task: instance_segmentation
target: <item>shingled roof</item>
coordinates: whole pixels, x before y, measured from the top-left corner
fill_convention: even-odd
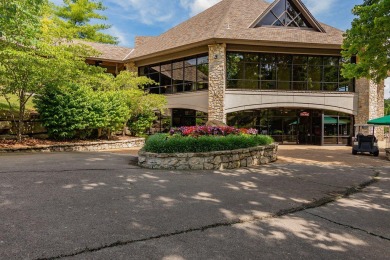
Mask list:
[[[84,44],[90,46],[96,50],[100,53],[101,53],[99,56],[95,57],[90,57],[91,59],[95,59],[111,61],[116,62],[122,62],[128,59],[133,51],[135,49],[131,48],[124,47],[108,44],[98,43],[94,42],[80,41]]]
[[[169,51],[174,51],[179,48],[183,49],[198,45],[214,42],[228,42],[240,41],[253,42],[254,44],[267,43],[271,46],[278,44],[282,45],[317,46],[336,48],[340,48],[343,40],[343,31],[337,29],[321,23],[320,24],[325,32],[297,28],[277,27],[261,27],[251,28],[251,26],[267,9],[271,5],[262,0],[222,0],[222,1],[201,13],[184,22],[162,34],[147,41],[135,49],[131,58],[137,59],[156,55]],[[302,4],[300,0],[295,0]]]

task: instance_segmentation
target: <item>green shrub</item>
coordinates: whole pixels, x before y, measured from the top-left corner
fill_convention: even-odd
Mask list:
[[[43,93],[35,97],[34,103],[47,130],[50,137],[54,139],[82,139],[90,137],[93,130],[104,131],[109,136],[110,132],[122,129],[128,114],[128,110],[125,98],[119,93],[112,91],[93,91],[91,88],[70,84],[71,85],[58,87],[59,86],[47,87]]]
[[[122,129],[127,119],[128,113],[128,109],[126,105],[126,101],[124,96],[122,96],[120,92],[110,91],[101,91],[97,92],[93,92],[90,97],[90,101],[91,107],[90,116],[88,119],[89,127],[93,129],[97,129],[105,132],[109,136],[111,132],[117,131]]]
[[[157,118],[154,111],[150,110],[151,111],[145,111],[144,113],[135,115],[129,120],[127,124],[132,135],[137,136],[144,136],[148,129],[150,129],[153,124],[154,120],[158,119]]]
[[[220,151],[240,149],[258,146],[261,145],[269,145],[275,141],[270,136],[260,135],[239,135],[217,136],[207,136],[193,137],[189,136],[185,137],[178,135],[169,136],[168,134],[156,134],[148,138],[143,149],[148,152],[159,153],[182,153],[201,152]]]
[[[44,125],[47,129],[49,136],[55,139],[71,139],[77,137],[81,138],[86,137],[89,133],[88,131],[84,131],[88,126],[88,119],[90,116],[90,104],[89,97],[92,92],[89,88],[84,87],[80,87],[76,85],[70,85],[66,87],[61,87],[53,86],[47,87],[41,95],[37,95],[34,101],[36,107],[39,113]]]

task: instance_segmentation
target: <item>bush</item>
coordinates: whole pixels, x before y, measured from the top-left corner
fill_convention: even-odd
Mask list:
[[[145,111],[144,113],[135,115],[129,120],[127,124],[132,135],[137,136],[144,136],[148,129],[150,129],[153,124],[153,123],[155,119],[156,121],[157,117],[154,112],[154,111],[150,110],[152,111]]]
[[[59,87],[55,86],[46,88],[42,94],[35,97],[34,102],[42,120],[43,124],[46,128],[50,137],[54,139],[83,139],[91,136],[93,130],[105,131],[108,135],[113,131],[123,128],[128,112],[124,97],[119,93],[111,91],[103,92],[95,92],[90,88],[71,84],[68,86],[63,86]]]
[[[275,141],[270,136],[260,135],[251,135],[245,134],[235,135],[231,134],[226,136],[217,136],[207,135],[196,137],[190,136],[186,136],[163,134],[156,134],[148,138],[143,149],[148,152],[159,153],[180,153],[203,152],[220,151],[240,149],[258,146],[261,145],[269,145]]]
[[[122,96],[120,92],[111,91],[101,92],[94,92],[90,97],[91,108],[90,115],[89,120],[88,118],[90,128],[101,130],[99,132],[104,131],[109,137],[111,132],[117,131],[123,129],[125,123],[127,119],[128,113],[128,109],[126,105],[125,97]]]
[[[71,139],[77,137],[82,138],[87,136],[91,132],[84,131],[88,126],[88,122],[90,106],[89,96],[92,92],[87,88],[74,85],[70,85],[65,88],[53,86],[47,87],[41,95],[37,95],[34,100],[35,105],[39,113],[44,125],[47,129],[49,136],[55,139]]]

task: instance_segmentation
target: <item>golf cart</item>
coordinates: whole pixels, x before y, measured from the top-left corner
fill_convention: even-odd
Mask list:
[[[379,156],[379,149],[377,139],[375,136],[375,125],[363,124],[356,124],[355,127],[355,131],[356,135],[353,139],[352,154],[355,155],[358,153],[364,153],[366,152],[371,154],[375,156]]]

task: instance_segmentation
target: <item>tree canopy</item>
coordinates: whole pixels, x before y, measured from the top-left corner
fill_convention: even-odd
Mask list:
[[[39,27],[40,18],[43,12],[42,5],[47,4],[47,0],[40,0],[18,1],[0,0],[0,37],[2,37],[0,44],[4,44],[5,40],[9,42],[18,43],[24,46],[31,46],[34,42],[40,32],[40,25]]]
[[[350,78],[354,77],[359,78],[366,77],[378,83],[387,77],[390,70],[390,0],[365,0],[363,4],[355,6],[351,13],[357,16],[353,21],[351,29],[347,30],[346,37],[344,41],[342,54],[344,58],[349,59],[357,55],[357,64],[349,63],[345,65],[342,72],[345,77]]]
[[[103,10],[101,3],[85,0],[65,0],[65,3],[73,8],[57,7],[46,0],[0,0],[0,93],[7,101],[12,112],[11,97],[17,97],[19,105],[18,116],[11,114],[18,127],[17,131],[18,141],[22,139],[26,104],[35,95],[35,104],[41,114],[45,124],[52,136],[58,138],[70,138],[96,130],[103,131],[109,136],[111,132],[121,129],[127,124],[133,127],[135,133],[140,134],[149,127],[155,118],[154,109],[161,110],[166,102],[164,96],[149,94],[143,90],[143,86],[153,84],[153,81],[145,77],[139,77],[134,73],[124,71],[116,77],[106,73],[104,68],[97,66],[90,66],[84,61],[89,57],[93,57],[99,55],[95,50],[79,41],[74,41],[75,38],[82,38],[94,41],[104,41],[108,39],[114,39],[98,32],[96,28],[105,28],[88,24],[89,20],[104,17],[94,13],[93,10]],[[63,15],[60,19],[55,12],[59,10],[63,10]],[[140,114],[143,119],[142,124],[136,122]],[[87,32],[96,32],[91,34],[82,34]],[[62,20],[69,16],[69,21]]]
[[[115,44],[117,44],[117,38],[105,33],[101,32],[102,31],[111,28],[111,25],[98,23],[91,23],[91,20],[106,20],[107,17],[97,12],[107,10],[104,6],[101,1],[87,0],[64,0],[64,5],[56,7],[56,15],[62,19],[63,26],[73,31],[74,38],[89,40],[96,42]]]
[[[0,0],[0,25],[2,37],[0,41],[0,94],[7,100],[11,111],[10,95],[17,95],[19,103],[19,113],[17,121],[18,129],[18,139],[21,140],[26,103],[30,100],[33,95],[38,94],[48,85],[60,85],[71,80],[76,83],[85,85],[102,82],[101,78],[106,78],[103,68],[90,66],[85,63],[86,57],[92,56],[97,53],[89,47],[79,44],[72,44],[61,35],[70,35],[65,28],[55,22],[51,15],[53,11],[46,0],[11,1],[7,0]]]
[[[384,115],[390,115],[390,99],[385,99],[384,104]]]

